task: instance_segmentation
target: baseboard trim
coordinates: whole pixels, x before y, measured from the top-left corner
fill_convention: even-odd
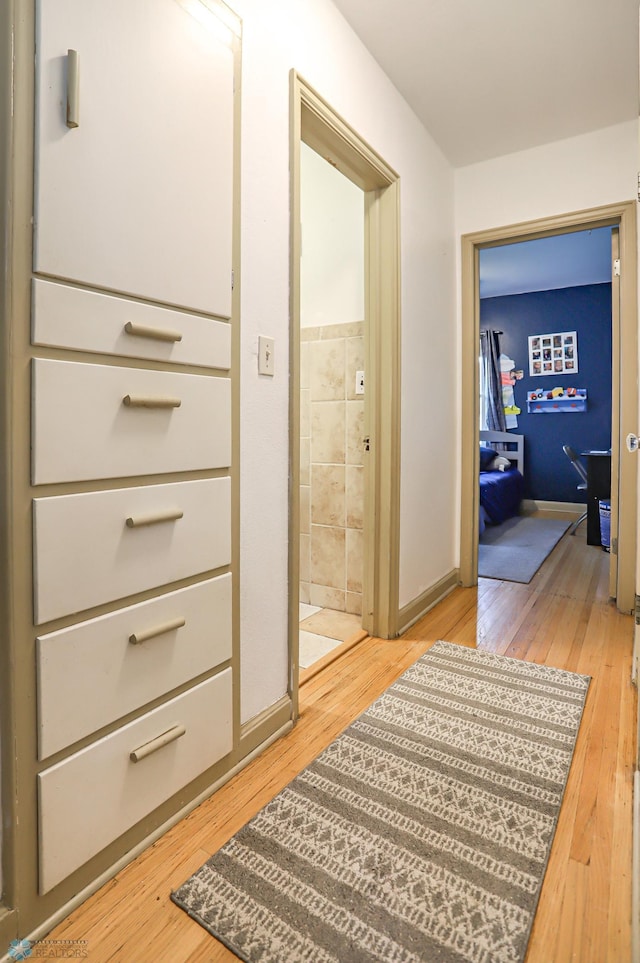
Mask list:
[[[460,573],[458,567],[449,573],[411,602],[400,609],[398,619],[399,635],[408,629],[454,589],[460,582]]]
[[[292,718],[292,701],[287,694],[273,705],[264,710],[241,726],[240,735],[240,752],[242,757],[252,752],[258,747],[264,745],[274,731],[280,731]]]
[[[568,512],[573,513],[577,516],[581,515],[586,509],[586,503],[557,502],[533,499],[524,499],[521,503],[521,507],[522,513],[526,514],[541,510],[553,512]]]
[[[40,924],[27,936],[20,934],[20,938],[25,938],[32,942],[44,939],[48,933],[79,906],[166,833],[247,766],[251,762],[277,740],[287,734],[294,726],[290,718],[278,731],[272,732],[270,736],[245,756],[233,767],[141,841],[116,862],[60,908],[45,921]],[[280,711],[282,707],[278,704],[256,718],[261,728],[264,721],[261,716],[276,716],[275,707]],[[8,956],[0,957],[0,963],[8,963]],[[286,701],[290,706],[290,699],[286,696]],[[0,915],[0,925],[4,921]],[[246,725],[251,727],[253,720]]]
[[[0,907],[0,947],[2,952],[9,947],[12,940],[18,938],[18,925],[17,914],[15,910],[4,907]],[[0,959],[1,961],[9,958],[3,955]]]

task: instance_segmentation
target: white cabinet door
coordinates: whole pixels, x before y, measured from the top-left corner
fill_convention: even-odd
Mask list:
[[[233,153],[233,55],[229,48],[174,0],[38,0],[34,271],[226,317],[230,316]],[[67,127],[67,70],[69,49],[77,51],[79,66],[79,124],[74,128]]]

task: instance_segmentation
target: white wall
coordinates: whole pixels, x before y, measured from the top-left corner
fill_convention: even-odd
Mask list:
[[[305,144],[301,144],[300,179],[302,251],[300,283],[300,327],[324,326],[329,324],[362,321],[364,317],[364,192]]]
[[[457,280],[458,320],[461,316],[460,297],[460,235],[635,199],[637,190],[638,152],[638,124],[633,121],[572,138],[458,169],[455,173],[455,211],[457,246]]]
[[[453,488],[443,482],[443,469],[453,475],[456,455],[456,345],[453,225],[453,171],[426,131],[329,0],[232,0],[231,4],[243,20],[242,137],[241,390],[241,594],[242,720],[247,720],[282,697],[287,687],[288,383],[289,286],[289,71],[294,67],[398,172],[401,179],[402,263],[402,361],[401,604],[405,604],[452,569],[455,563],[457,502]],[[260,333],[275,337],[275,378],[257,376],[257,338]]]
[[[637,189],[637,123],[633,121],[604,129],[590,134],[568,139],[459,169],[455,173],[456,233],[462,234],[633,199]]]

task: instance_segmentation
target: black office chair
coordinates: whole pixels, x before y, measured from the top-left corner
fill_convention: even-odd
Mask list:
[[[563,445],[563,450],[581,479],[581,483],[577,485],[577,490],[582,491],[586,491],[587,487],[587,472],[582,462],[574,449],[568,445]],[[575,535],[577,528],[587,517],[587,510],[570,526],[569,535]]]

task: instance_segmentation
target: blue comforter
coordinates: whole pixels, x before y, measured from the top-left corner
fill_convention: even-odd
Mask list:
[[[479,473],[480,487],[480,503],[485,510],[488,521],[493,524],[499,524],[509,518],[518,515],[524,489],[524,478],[516,468],[504,471],[485,471]]]

